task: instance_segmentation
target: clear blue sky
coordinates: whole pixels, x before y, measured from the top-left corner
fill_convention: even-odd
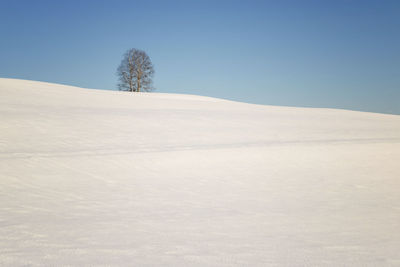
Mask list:
[[[219,97],[254,103],[295,106],[328,107],[400,114],[400,1],[369,0],[357,1],[348,0],[282,1],[85,1],[40,1],[0,0],[0,77],[8,77],[61,83],[91,88],[115,89],[117,83],[116,70],[125,51],[129,48],[138,48],[146,51],[154,63],[156,72],[154,82],[158,92],[187,93]]]

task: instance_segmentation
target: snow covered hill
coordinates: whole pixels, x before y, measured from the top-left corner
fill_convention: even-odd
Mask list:
[[[49,83],[0,78],[0,266],[115,266],[400,266],[400,116],[342,110],[301,108],[255,105],[199,96],[155,93],[132,93],[86,89]]]

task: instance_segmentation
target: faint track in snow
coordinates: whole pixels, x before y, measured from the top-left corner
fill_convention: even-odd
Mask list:
[[[73,150],[60,152],[56,151],[22,152],[0,152],[0,160],[5,159],[41,158],[64,157],[76,157],[99,156],[119,155],[130,154],[150,153],[167,152],[194,150],[210,150],[227,149],[253,147],[270,147],[290,145],[321,145],[344,144],[353,144],[390,143],[400,143],[400,138],[359,138],[355,139],[337,139],[315,140],[298,140],[276,141],[249,142],[239,143],[215,144],[189,145],[176,145],[156,147],[150,147],[152,146],[133,147],[126,149],[118,149],[114,148]]]

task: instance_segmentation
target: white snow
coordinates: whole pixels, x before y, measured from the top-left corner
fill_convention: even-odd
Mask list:
[[[342,110],[283,107],[255,105],[199,96],[155,93],[132,93],[86,89],[49,83],[0,78],[0,266],[275,266],[400,266],[400,116]]]

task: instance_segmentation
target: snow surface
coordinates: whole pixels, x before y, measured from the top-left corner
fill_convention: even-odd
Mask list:
[[[155,93],[132,93],[87,89],[41,82],[0,78],[0,266],[7,266],[233,266],[400,266],[400,116],[330,109],[317,109],[255,105],[199,96]]]

